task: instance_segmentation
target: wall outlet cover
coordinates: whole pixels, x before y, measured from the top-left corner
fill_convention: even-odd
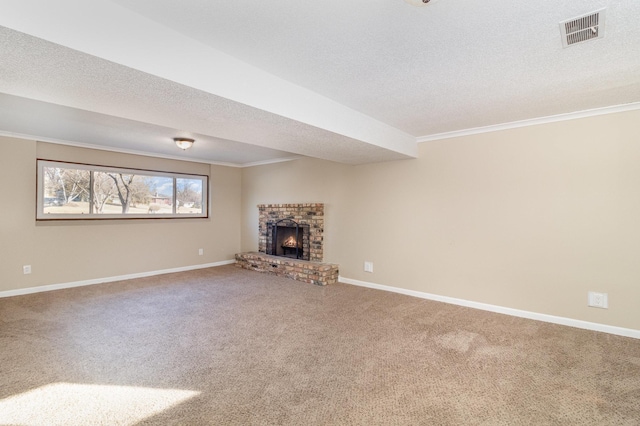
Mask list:
[[[594,307],[606,309],[608,308],[608,293],[592,292],[591,290],[588,294],[588,307]]]

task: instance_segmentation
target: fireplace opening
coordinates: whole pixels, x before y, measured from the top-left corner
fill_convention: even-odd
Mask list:
[[[296,259],[309,260],[309,225],[305,224],[300,224],[290,219],[282,219],[282,220],[267,223],[268,232],[267,239],[267,254],[286,257]]]

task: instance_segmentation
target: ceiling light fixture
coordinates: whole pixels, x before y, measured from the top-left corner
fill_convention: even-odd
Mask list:
[[[431,3],[433,3],[438,0],[404,0],[405,2],[414,6],[418,6],[420,7],[425,6]]]
[[[184,138],[174,138],[173,140],[180,149],[185,150],[191,148],[194,142],[195,142],[194,139]]]

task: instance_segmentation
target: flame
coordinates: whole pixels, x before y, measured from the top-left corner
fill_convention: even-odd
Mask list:
[[[296,247],[296,241],[294,237],[292,236],[291,236],[286,240],[284,241],[283,245],[287,247]]]

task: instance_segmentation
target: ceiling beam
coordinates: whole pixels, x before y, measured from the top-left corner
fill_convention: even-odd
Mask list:
[[[43,0],[9,0],[3,2],[0,25],[94,56],[276,115],[308,125],[411,158],[417,156],[417,142],[415,137],[309,90],[284,80],[135,13],[106,0],[61,0],[54,2]],[[270,147],[280,149],[279,145]]]

